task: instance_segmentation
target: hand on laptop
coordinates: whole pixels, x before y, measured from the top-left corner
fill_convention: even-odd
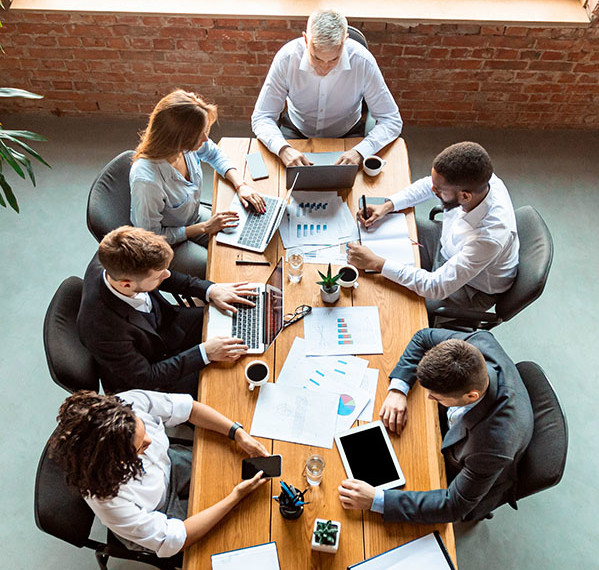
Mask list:
[[[229,337],[218,336],[205,341],[204,346],[208,359],[212,362],[216,362],[235,361],[247,353],[248,347],[242,339]]]
[[[296,166],[309,165],[313,164],[304,154],[290,146],[285,146],[279,151],[279,156],[285,167]]]
[[[342,481],[338,488],[340,501],[344,509],[357,509],[370,510],[375,494],[375,488],[363,481],[352,479],[347,479]]]
[[[355,164],[359,166],[362,164],[363,158],[358,151],[354,150],[355,149],[350,149],[342,154],[336,162],[335,164],[340,165],[344,165]]]
[[[363,213],[361,209],[358,210],[357,217],[361,224],[368,228],[380,220],[387,214],[393,211],[393,204],[390,200],[383,203],[384,204],[373,205],[367,204],[367,219],[364,218]]]
[[[235,313],[239,310],[230,303],[240,303],[252,307],[256,304],[245,297],[252,296],[256,296],[256,291],[255,286],[248,285],[248,282],[239,282],[230,284],[216,284],[210,291],[210,302],[219,309],[225,311],[227,310]]]
[[[361,245],[357,242],[354,242],[347,244],[347,262],[359,269],[371,270],[381,272],[385,263],[385,259],[375,254],[368,247]]]
[[[399,434],[403,429],[407,420],[407,396],[398,390],[389,390],[386,398],[380,410],[379,415],[384,425],[392,432]]]
[[[226,226],[239,223],[239,213],[232,211],[223,211],[225,212],[220,212],[210,217],[207,221],[198,223],[187,227],[186,230],[197,227],[200,230],[192,236],[188,230],[186,233],[188,238],[195,237],[200,234],[214,234],[222,230]]]
[[[251,204],[257,213],[261,214],[266,211],[266,205],[263,198],[252,186],[245,182],[244,182],[238,187],[237,192],[238,196],[244,208],[246,208]]]

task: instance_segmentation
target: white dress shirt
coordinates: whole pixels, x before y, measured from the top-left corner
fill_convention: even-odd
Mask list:
[[[285,44],[275,56],[256,103],[252,118],[252,131],[276,155],[287,143],[276,123],[287,101],[289,117],[293,123],[306,137],[315,138],[329,137],[338,138],[346,134],[360,119],[362,99],[366,101],[370,112],[377,124],[363,141],[354,147],[363,157],[373,154],[397,138],[401,132],[402,122],[398,108],[385,82],[375,59],[369,51],[357,42],[350,39],[346,40],[337,66],[325,76],[319,76],[310,65],[306,44],[303,36]]]
[[[116,534],[154,552],[160,557],[170,557],[181,550],[187,537],[183,520],[168,517],[157,510],[165,504],[170,478],[171,463],[168,455],[169,441],[164,427],[176,426],[188,420],[192,411],[193,399],[189,394],[170,394],[139,390],[131,390],[116,395],[131,405],[135,415],[141,419],[152,442],[140,457],[142,461],[144,471],[140,478],[134,478],[120,486],[117,496],[111,499],[98,499],[94,497],[86,497],[86,502],[103,524]]]
[[[465,212],[460,206],[444,212],[441,240],[441,254],[446,263],[432,272],[386,259],[382,272],[385,277],[402,285],[427,299],[444,299],[466,284],[487,294],[497,294],[506,291],[512,284],[517,273],[519,246],[514,210],[507,189],[502,180],[493,174],[489,182],[490,189],[484,200],[470,212]],[[396,210],[401,210],[435,197],[431,177],[425,177],[390,197]]]

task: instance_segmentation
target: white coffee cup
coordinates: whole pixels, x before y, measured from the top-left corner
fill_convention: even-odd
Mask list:
[[[347,264],[339,268],[338,273],[340,276],[338,283],[341,287],[347,288],[351,287],[356,288],[360,285],[357,282],[359,275],[358,269],[352,265]],[[352,271],[354,275],[352,278]]]
[[[375,176],[379,174],[383,168],[387,163],[386,161],[375,155],[371,155],[364,159],[364,165],[363,169],[366,174],[370,176]]]
[[[270,371],[268,364],[261,360],[253,360],[247,364],[244,372],[246,381],[248,382],[250,390],[254,390],[255,387],[259,387],[267,383],[269,379]]]

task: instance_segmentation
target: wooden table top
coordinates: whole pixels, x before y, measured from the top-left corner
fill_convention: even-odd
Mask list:
[[[341,569],[438,529],[455,564],[455,543],[452,524],[423,525],[408,523],[384,523],[380,515],[368,511],[344,510],[339,502],[337,488],[346,475],[335,445],[330,450],[274,440],[262,440],[270,452],[283,455],[282,479],[300,488],[306,487],[302,473],[306,458],[316,452],[327,461],[322,484],[309,491],[306,498],[310,501],[301,517],[295,521],[283,520],[272,497],[280,492],[279,478],[264,485],[245,499],[205,537],[185,552],[184,570],[205,570],[211,568],[210,555],[276,540],[281,568],[285,570],[326,570]],[[357,289],[342,289],[337,306],[378,306],[384,353],[380,355],[360,355],[380,371],[373,419],[378,419],[378,411],[387,393],[388,376],[414,333],[428,324],[424,300],[379,275],[361,273]],[[389,434],[406,479],[405,490],[428,490],[446,486],[436,403],[426,398],[424,390],[417,385],[410,391],[408,423],[400,436]],[[301,321],[282,332],[265,354],[244,357],[234,364],[213,363],[201,373],[199,399],[250,429],[259,389],[249,392],[243,373],[246,363],[257,357],[266,361],[273,372],[270,382],[276,379],[295,337],[304,335]],[[222,436],[198,428],[195,432],[192,485],[188,514],[196,513],[226,496],[240,480],[242,454],[231,441],[223,442]],[[215,282],[266,281],[274,265],[285,252],[277,232],[263,255],[218,244],[212,238],[209,249],[207,278]],[[403,140],[399,139],[378,153],[388,162],[379,177],[371,178],[359,171],[353,188],[338,191],[355,215],[359,196],[387,196],[408,185],[410,180],[407,150]],[[252,183],[261,193],[285,197],[285,171],[278,159],[256,140],[247,138],[223,138],[219,145],[250,181],[244,156],[249,152],[261,151],[270,177]],[[285,312],[292,312],[298,305],[324,306],[319,293],[317,269],[324,270],[324,266],[305,263],[303,279],[299,284],[285,283]],[[341,521],[339,549],[335,555],[312,551],[310,543],[315,517]],[[292,146],[302,151],[321,152],[350,149],[357,143],[356,139],[313,139],[290,141]],[[215,212],[227,209],[235,192],[229,183],[215,174]],[[267,259],[272,266],[235,266],[235,259]],[[417,238],[413,209],[406,212],[412,238]],[[418,263],[418,247],[413,246]]]

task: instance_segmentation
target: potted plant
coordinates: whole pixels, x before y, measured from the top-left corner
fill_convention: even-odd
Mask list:
[[[317,284],[321,286],[320,291],[322,300],[326,303],[334,303],[340,298],[340,285],[337,283],[340,278],[339,274],[332,276],[331,271],[331,265],[329,262],[328,269],[326,277],[322,272],[318,271],[322,281],[317,281]]]
[[[312,549],[323,552],[332,553],[336,553],[339,545],[340,527],[340,522],[336,521],[321,519],[316,518],[314,526],[314,531],[312,537]]]

